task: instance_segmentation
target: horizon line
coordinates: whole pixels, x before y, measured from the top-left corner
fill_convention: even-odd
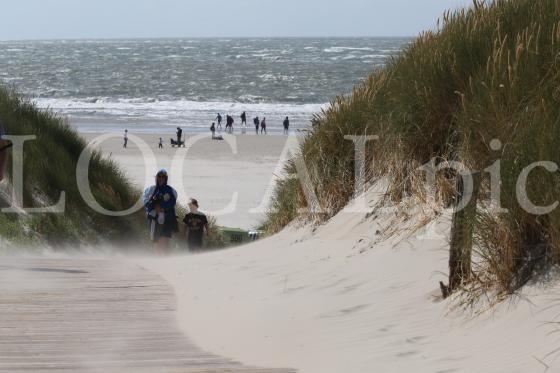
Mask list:
[[[59,38],[34,38],[12,39],[4,39],[0,38],[0,42],[22,42],[45,41],[98,41],[121,40],[179,40],[184,39],[188,40],[199,39],[345,39],[374,38],[414,38],[418,36],[402,35],[379,35],[375,36],[371,35],[353,36],[348,36],[341,35],[337,36],[170,36],[146,37],[148,36],[130,37],[81,37]]]

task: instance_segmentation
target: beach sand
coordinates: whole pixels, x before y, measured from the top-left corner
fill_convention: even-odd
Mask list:
[[[442,301],[438,281],[446,281],[450,211],[440,216],[431,224],[422,228],[422,214],[417,210],[408,218],[397,217],[391,212],[368,215],[343,211],[326,224],[317,228],[296,224],[277,235],[244,247],[204,254],[155,259],[136,259],[136,263],[160,275],[174,287],[178,301],[178,319],[182,329],[204,349],[253,365],[293,367],[304,373],[404,373],[461,373],[539,373],[559,370],[556,326],[548,323],[557,320],[559,291],[553,287],[529,285],[518,295],[495,307],[479,306],[472,310],[457,307],[458,299]],[[381,190],[368,191],[367,201],[378,201]]]
[[[293,367],[304,373],[400,373],[404,372],[427,373],[538,373],[559,370],[558,338],[554,333],[560,307],[557,303],[560,294],[554,286],[529,285],[519,294],[495,307],[482,304],[473,309],[458,308],[459,299],[442,300],[438,282],[446,280],[451,210],[439,215],[426,216],[425,208],[409,210],[406,216],[372,209],[385,193],[384,184],[380,183],[371,188],[364,197],[369,204],[367,211],[354,212],[347,208],[325,224],[318,227],[296,222],[279,234],[246,246],[208,253],[161,258],[149,257],[127,259],[163,277],[173,288],[178,302],[177,320],[182,330],[202,349],[253,366]],[[198,197],[203,208],[224,209],[233,191],[239,191],[239,206],[233,213],[217,217],[222,225],[248,227],[257,223],[259,217],[249,213],[249,209],[259,205],[287,140],[283,137],[237,136],[238,154],[232,155],[226,142],[212,142],[207,137],[187,151],[184,168],[173,164],[173,157],[183,158],[185,150],[171,149],[166,142],[164,150],[157,149],[158,135],[141,137],[156,154],[157,166],[171,169],[171,184],[177,183],[178,170],[183,169],[186,193],[180,197],[183,202],[187,196]],[[132,144],[125,151],[118,136],[100,145],[103,151],[124,166],[127,174],[140,186],[146,174],[139,148]],[[428,218],[436,219],[427,226]]]
[[[170,184],[178,190],[180,203],[185,204],[189,198],[196,198],[199,202],[201,210],[216,217],[219,225],[247,229],[255,228],[262,221],[264,209],[253,211],[259,207],[265,207],[267,189],[282,164],[280,158],[288,139],[284,136],[263,136],[245,135],[225,136],[227,141],[212,141],[209,134],[186,136],[193,143],[187,148],[172,148],[169,141],[173,134],[130,134],[127,150],[123,148],[122,134],[120,133],[102,142],[97,134],[82,134],[89,143],[93,143],[106,155],[120,164],[129,178],[141,189],[153,184],[153,177],[159,169],[164,168],[170,172]],[[150,163],[144,162],[140,146],[136,141],[143,141],[152,153],[156,162]],[[164,148],[159,150],[158,145],[160,136],[164,141]],[[177,164],[184,159],[184,165]],[[232,147],[236,150],[235,155]]]

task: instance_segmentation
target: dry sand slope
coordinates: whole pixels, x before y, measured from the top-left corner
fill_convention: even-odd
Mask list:
[[[558,335],[549,333],[557,328],[547,323],[555,320],[560,310],[560,295],[555,287],[529,286],[517,297],[473,319],[462,310],[451,310],[452,303],[438,300],[438,280],[444,280],[447,269],[447,233],[449,229],[449,213],[439,217],[434,224],[411,234],[411,228],[418,224],[419,218],[402,219],[393,213],[366,214],[342,212],[325,225],[313,231],[308,228],[290,228],[278,235],[245,247],[213,253],[155,260],[137,260],[141,265],[161,275],[174,286],[178,299],[180,324],[204,349],[251,364],[271,366],[292,366],[306,373],[401,372],[430,373],[480,372],[491,373],[535,373],[560,371],[559,353],[550,353],[560,346]],[[367,193],[368,201],[375,204],[383,190],[378,186]]]
[[[69,372],[164,372],[199,373],[203,372],[258,373],[274,372],[283,373],[290,370],[272,370],[246,367],[232,361],[202,351],[193,345],[178,328],[175,316],[175,303],[172,290],[161,278],[134,265],[110,260],[101,260],[89,258],[12,258],[2,257],[0,263],[0,372],[64,371]]]

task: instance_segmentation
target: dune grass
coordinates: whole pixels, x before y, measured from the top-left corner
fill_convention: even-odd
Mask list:
[[[446,13],[436,30],[424,32],[399,55],[389,60],[385,67],[374,72],[347,97],[337,97],[326,110],[312,119],[313,129],[300,148],[317,196],[328,213],[307,218],[323,221],[342,209],[352,197],[354,190],[354,149],[351,141],[344,140],[344,135],[377,135],[381,138],[367,147],[367,159],[376,163],[367,172],[367,180],[372,181],[383,176],[389,180],[391,195],[396,202],[424,191],[420,181],[424,176],[417,168],[433,159],[437,162],[460,161],[472,170],[482,171],[499,159],[501,163],[501,207],[510,210],[506,213],[481,208],[473,221],[478,260],[473,277],[480,288],[496,288],[503,293],[515,291],[534,275],[536,262],[558,263],[560,259],[560,208],[540,217],[523,210],[517,200],[516,183],[523,169],[535,161],[560,162],[560,3],[556,0],[498,0],[485,3],[475,2],[471,8]],[[300,185],[293,182],[295,167],[287,167],[292,174],[277,186],[275,203],[264,225],[271,232],[277,231],[297,216],[297,207],[305,205]],[[538,167],[531,173],[527,190],[534,205],[547,206],[559,200],[559,174]],[[484,201],[490,188],[489,175],[485,173],[481,197]],[[503,146],[497,152],[489,146],[492,139],[499,139]],[[439,200],[442,206],[449,201]]]
[[[9,89],[0,88],[0,114],[8,135],[35,135],[38,139],[27,141],[24,146],[24,170],[23,174],[24,188],[24,207],[41,207],[55,205],[62,191],[66,192],[66,208],[64,214],[20,214],[0,213],[0,236],[14,242],[29,244],[40,243],[56,246],[69,245],[75,246],[81,243],[92,244],[101,241],[120,244],[146,242],[144,215],[142,211],[126,217],[118,218],[103,215],[94,211],[84,202],[78,190],[76,178],[76,165],[79,157],[86,147],[86,143],[65,121],[49,111],[39,110],[30,102]],[[140,192],[133,187],[115,163],[94,152],[90,164],[90,184],[92,192],[96,199],[104,208],[114,211],[120,211],[131,208],[140,196]],[[0,207],[6,207],[11,204],[5,192],[0,198]],[[11,158],[8,162],[8,176],[11,175]]]

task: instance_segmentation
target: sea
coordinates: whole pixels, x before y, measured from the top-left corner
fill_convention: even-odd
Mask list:
[[[133,133],[172,133],[178,125],[188,132],[207,131],[219,112],[222,116],[231,115],[235,118],[234,131],[242,132],[240,114],[245,110],[248,118],[248,133],[252,133],[252,119],[257,116],[266,117],[269,133],[281,133],[283,119],[288,115],[293,131],[308,129],[313,115],[320,112],[338,95],[347,94],[370,73],[386,64],[389,58],[398,54],[412,40],[408,38],[369,38],[243,38],[94,40],[0,41],[0,82],[19,91],[41,108],[48,109],[68,119],[70,124],[85,133],[119,132],[126,128]]]

